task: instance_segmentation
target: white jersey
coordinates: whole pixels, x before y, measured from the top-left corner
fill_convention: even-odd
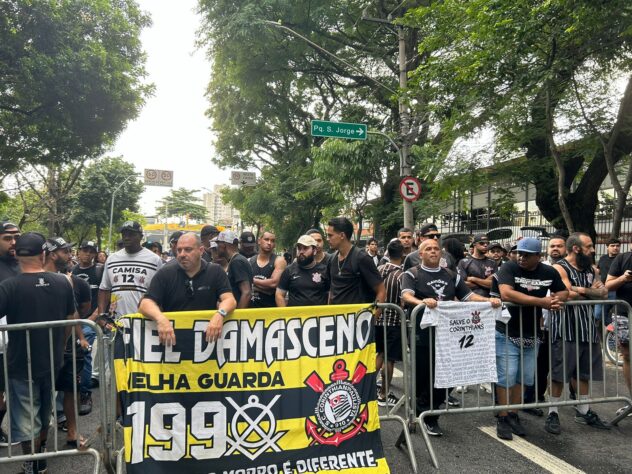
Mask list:
[[[489,302],[460,302],[447,301],[439,303],[436,309],[425,308],[421,324],[422,329],[431,326],[436,326],[435,349],[435,388],[447,388],[463,385],[472,385],[489,382],[497,382],[497,376],[495,342],[495,320],[501,320],[506,323],[509,319],[500,308],[492,308]]]
[[[117,317],[132,313],[137,313],[140,300],[147,291],[154,275],[163,264],[161,258],[146,248],[142,248],[138,253],[128,254],[124,248],[109,256],[104,267],[103,277],[99,289],[111,291],[111,309]]]

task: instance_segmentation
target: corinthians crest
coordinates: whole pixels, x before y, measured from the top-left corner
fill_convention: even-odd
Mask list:
[[[332,384],[327,385],[315,371],[305,380],[305,384],[320,394],[315,410],[317,424],[309,418],[306,419],[306,433],[312,440],[310,444],[333,445],[337,447],[343,442],[366,430],[365,426],[368,420],[368,409],[366,404],[361,412],[361,398],[354,385],[358,384],[366,374],[368,368],[363,364],[359,362],[353,375],[349,381],[350,374],[346,367],[346,363],[342,358],[333,363],[333,370],[329,377]]]

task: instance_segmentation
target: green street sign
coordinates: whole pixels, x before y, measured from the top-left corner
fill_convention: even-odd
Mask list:
[[[311,135],[313,136],[339,138],[353,140],[366,140],[367,134],[367,125],[363,124],[353,123],[334,122],[317,120],[313,120],[311,123]]]

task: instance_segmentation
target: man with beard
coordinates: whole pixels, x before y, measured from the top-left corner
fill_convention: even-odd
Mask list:
[[[235,234],[231,231],[225,230],[218,235],[216,242],[218,246],[218,255],[228,262],[227,271],[228,278],[231,286],[232,292],[237,303],[237,309],[243,309],[248,308],[251,300],[253,274],[251,266],[247,259],[237,251],[238,240]]]
[[[451,301],[455,300],[475,302],[489,302],[495,307],[500,307],[501,301],[497,298],[487,298],[474,293],[466,286],[461,276],[440,266],[441,250],[438,241],[434,239],[428,239],[422,242],[419,251],[421,258],[421,264],[406,271],[401,277],[401,301],[411,309],[418,305],[423,304],[429,308],[436,308],[439,301]],[[417,340],[413,342],[417,345],[416,358],[417,367],[415,408],[417,415],[429,409],[438,409],[445,399],[445,389],[434,388],[434,374],[430,369],[436,367],[434,360],[435,356],[435,327],[428,327],[417,332]],[[427,434],[434,436],[439,436],[443,434],[438,423],[438,416],[427,416],[425,420],[424,428]],[[418,320],[413,324],[419,324],[423,314],[418,314]],[[431,400],[434,406],[430,406]]]
[[[599,333],[594,322],[594,306],[578,305],[566,307],[561,311],[552,312],[551,331],[551,358],[552,362],[550,402],[559,402],[566,381],[564,376],[571,376],[570,383],[578,393],[580,402],[589,398],[589,383],[603,379],[603,369],[602,354]],[[578,232],[570,235],[566,242],[567,256],[554,265],[569,292],[569,300],[603,299],[608,295],[604,285],[596,276],[592,265],[594,249],[592,239],[585,233]],[[601,429],[610,429],[585,402],[576,406],[575,422]],[[547,432],[560,435],[561,431],[557,407],[550,407],[545,426]],[[579,387],[574,375],[579,379]]]
[[[462,276],[466,285],[475,293],[485,297],[489,297],[492,280],[492,275],[496,273],[497,269],[497,264],[486,256],[489,244],[488,238],[486,234],[477,234],[472,241],[473,249],[470,256],[459,261],[457,268],[458,273]]]
[[[239,253],[248,259],[255,255],[256,255],[256,240],[255,236],[252,232],[248,231],[243,231],[239,238]]]
[[[281,275],[288,265],[284,258],[278,258],[274,251],[276,240],[276,236],[271,232],[265,230],[259,240],[259,253],[249,259],[253,272],[253,288],[250,306],[252,308],[262,308],[275,307],[275,294]]]
[[[224,318],[235,309],[236,305],[227,276],[218,264],[204,262],[202,255],[205,250],[199,237],[193,232],[182,234],[177,243],[176,250],[176,263],[164,266],[157,272],[139,306],[139,313],[156,322],[160,343],[169,346],[176,345],[176,335],[170,320],[165,316],[165,312],[216,310],[208,323],[205,334],[207,342],[215,341],[220,337]]]
[[[19,274],[19,263],[15,256],[15,243],[20,234],[20,230],[15,224],[8,222],[2,222],[0,225],[0,282]],[[4,396],[5,385],[4,362],[4,352],[8,338],[6,333],[0,333],[0,425],[1,425],[6,413],[6,404]],[[0,447],[4,447],[8,446],[8,439],[7,434],[0,428]],[[6,325],[6,316],[0,313],[0,325]]]
[[[326,264],[322,260],[318,263],[315,259],[318,247],[317,241],[309,235],[302,235],[297,242],[297,258],[282,273],[275,295],[277,307],[294,306],[314,306],[327,304],[329,288],[329,277]]]
[[[562,259],[566,256],[566,240],[563,236],[555,235],[550,238],[548,246],[548,257],[546,263],[552,265],[556,263]]]
[[[537,339],[536,326],[541,319],[543,309],[558,310],[567,297],[568,292],[558,272],[549,266],[541,263],[541,242],[534,238],[523,238],[517,242],[518,263],[508,262],[502,265],[497,275],[499,291],[503,301],[518,304],[508,308],[511,318],[507,324],[496,321],[496,357],[498,377],[496,388],[497,404],[520,404],[525,385],[529,386],[534,384],[535,364],[537,353]],[[516,410],[506,411],[499,411],[497,423],[497,436],[501,439],[511,440],[514,435],[525,436],[526,432],[520,421]]]

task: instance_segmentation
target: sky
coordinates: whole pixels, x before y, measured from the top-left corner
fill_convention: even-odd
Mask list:
[[[196,34],[200,21],[195,12],[197,0],[137,0],[142,9],[152,16],[153,25],[143,31],[141,38],[147,57],[146,67],[148,74],[147,81],[155,84],[155,93],[147,101],[137,119],[130,123],[117,140],[111,154],[122,157],[133,164],[141,174],[145,168],[174,170],[174,188],[182,187],[204,191],[203,187],[212,189],[215,184],[228,184],[230,171],[217,168],[211,161],[214,152],[212,144],[213,135],[210,129],[210,121],[204,114],[209,105],[204,93],[210,78],[211,67],[203,50],[196,49],[195,42]],[[153,215],[157,202],[169,193],[170,187],[146,187],[141,199],[141,212],[146,215]]]

